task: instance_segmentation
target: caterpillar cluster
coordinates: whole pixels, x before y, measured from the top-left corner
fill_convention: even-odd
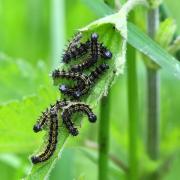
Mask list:
[[[81,43],[82,34],[78,32],[69,44],[62,57],[62,61],[67,64],[71,64],[71,61],[77,60],[81,60],[80,63],[71,65],[70,66],[69,70],[63,70],[61,71],[57,69],[52,72],[52,76],[53,80],[62,80],[64,79],[73,81],[74,85],[63,84],[65,83],[59,85],[59,91],[70,100],[57,100],[55,104],[52,105],[44,111],[33,128],[34,132],[38,132],[48,127],[49,132],[48,137],[48,142],[44,150],[41,154],[32,156],[31,159],[32,163],[35,164],[46,161],[52,156],[56,149],[57,143],[58,142],[59,116],[61,116],[62,121],[70,134],[74,136],[78,136],[78,130],[75,126],[72,120],[74,114],[78,112],[85,114],[88,118],[89,122],[93,123],[96,122],[97,117],[96,116],[88,105],[80,101],[82,96],[88,94],[92,87],[101,76],[109,69],[109,65],[105,63],[101,64],[97,62],[101,59],[107,60],[112,58],[112,53],[103,44],[98,41],[98,34],[96,33],[91,34],[90,38],[85,42]],[[89,73],[87,74],[87,70]]]
[[[42,114],[36,124],[34,125],[33,129],[36,133],[42,130],[45,126],[45,124],[49,126],[48,143],[44,150],[41,154],[33,156],[31,158],[32,163],[35,164],[46,161],[47,160],[51,157],[56,149],[56,147],[58,139],[58,129],[59,125],[58,120],[58,115],[61,110],[62,112],[61,117],[62,115],[63,122],[69,131],[75,137],[78,133],[78,131],[74,126],[73,122],[71,121],[71,117],[74,113],[79,112],[85,113],[87,116],[90,122],[95,122],[96,120],[96,116],[92,111],[89,106],[83,103],[79,102],[74,102],[63,100],[62,101],[58,100],[54,105],[50,105],[52,106],[44,112],[42,112]]]

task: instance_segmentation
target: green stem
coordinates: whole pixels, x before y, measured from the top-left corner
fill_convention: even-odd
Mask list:
[[[101,101],[100,119],[99,126],[99,160],[98,165],[99,171],[99,175],[98,179],[101,180],[108,180],[108,164],[109,146],[109,129],[110,113],[109,115],[110,109],[110,96],[107,97],[103,97]],[[110,93],[108,94],[110,95]]]
[[[53,70],[58,65],[60,58],[60,56],[62,53],[65,42],[65,19],[64,21],[65,17],[64,18],[65,11],[64,13],[65,5],[65,1],[63,0],[52,0],[51,3],[51,48],[52,66]]]
[[[159,76],[157,70],[152,70],[154,69],[147,68],[147,79],[148,83],[147,87],[148,91],[148,114],[147,133],[147,148],[150,159],[157,160],[159,155],[159,122],[160,124],[159,115]]]
[[[159,136],[160,138],[159,131],[159,122],[160,124],[159,111],[160,104],[159,101],[160,96],[159,87],[160,87],[158,70],[147,66],[147,106],[148,110],[147,117],[147,152],[149,156],[152,160],[157,160],[159,156]],[[157,9],[150,9],[148,13],[148,33],[151,38],[154,38],[156,32],[159,25],[159,8],[155,8]],[[156,173],[149,175],[149,179],[157,179],[157,175]]]
[[[134,48],[132,46],[128,45],[127,52],[127,64],[128,90],[128,105],[129,125],[129,174],[128,174],[130,180],[134,180],[138,179],[138,166],[137,149],[137,145],[138,127],[137,129],[138,121],[138,88],[137,81],[136,62],[136,52]],[[134,18],[134,16],[133,11],[129,17],[132,22]]]
[[[159,8],[155,8],[157,9],[151,9],[148,11],[148,15],[147,19],[148,18],[147,20],[148,24],[148,33],[151,38],[155,38],[154,37],[159,25]]]
[[[159,105],[159,81],[158,70],[154,69],[151,69],[151,67],[147,67],[147,86],[148,102],[147,107],[148,105],[148,114],[147,133],[147,148],[149,156],[154,160],[158,159],[159,149]],[[154,36],[159,25],[159,9],[157,8],[155,9],[153,9],[149,10],[148,15],[148,33],[151,38],[154,38]]]

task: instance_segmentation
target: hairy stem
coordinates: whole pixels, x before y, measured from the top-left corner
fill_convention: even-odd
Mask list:
[[[138,168],[137,149],[137,145],[138,127],[137,129],[138,121],[138,87],[137,83],[136,60],[136,52],[134,48],[132,46],[128,45],[127,52],[127,74],[128,78],[127,82],[128,88],[128,105],[129,125],[129,174],[128,179],[133,180],[137,180],[138,178]],[[135,13],[131,12],[129,18],[130,22],[134,20],[134,14]]]
[[[101,101],[100,119],[99,126],[99,157],[98,164],[99,172],[98,179],[101,180],[108,180],[108,165],[109,147],[109,126],[110,116],[110,98],[109,96],[107,97],[103,97]]]

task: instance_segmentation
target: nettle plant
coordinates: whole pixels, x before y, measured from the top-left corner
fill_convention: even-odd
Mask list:
[[[127,42],[137,49],[145,55],[145,62],[151,66],[152,62],[157,65],[156,67],[160,67],[180,77],[180,63],[166,51],[172,51],[173,47],[169,45],[172,40],[172,37],[175,31],[168,29],[169,25],[173,23],[170,19],[162,23],[157,33],[156,40],[160,45],[159,45],[139,30],[136,26],[129,22],[127,20],[128,13],[137,5],[142,4],[148,7],[148,3],[144,0],[129,0],[117,13],[113,13],[113,10],[109,8],[106,9],[110,15],[93,22],[79,31],[69,43],[61,61],[60,66],[53,71],[51,76],[57,89],[61,94],[60,99],[51,103],[54,104],[44,111],[40,118],[34,126],[34,131],[38,132],[42,130],[46,130],[46,133],[42,147],[35,152],[31,158],[32,162],[33,162],[31,170],[26,178],[31,179],[37,178],[41,179],[47,177],[52,169],[56,161],[60,158],[64,145],[70,134],[74,136],[78,135],[79,131],[78,129],[81,123],[82,115],[86,114],[90,122],[95,122],[97,118],[93,110],[98,104],[103,96],[107,96],[109,88],[113,85],[119,75],[123,73],[124,67],[126,60]],[[161,44],[165,49],[160,46]],[[164,31],[166,32],[164,36]]]

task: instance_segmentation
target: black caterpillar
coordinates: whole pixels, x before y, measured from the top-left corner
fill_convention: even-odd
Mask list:
[[[76,33],[73,39],[69,42],[66,52],[70,52],[71,51],[75,48],[80,44],[80,40],[82,39],[82,33],[78,32],[79,33]]]
[[[95,70],[91,72],[89,76],[89,81],[90,79],[91,84],[95,83],[95,82],[105,71],[109,69],[109,65],[105,64],[102,64],[98,66],[98,68],[97,66]]]
[[[75,80],[74,86],[70,86],[63,84],[59,85],[59,90],[64,94],[73,99],[76,100],[81,98],[81,96],[87,94],[94,83],[95,84],[96,80],[100,78],[110,67],[106,64],[101,64],[99,65],[87,75],[81,72],[84,70],[88,70],[96,64],[99,59],[103,59],[107,60],[112,58],[112,54],[102,43],[98,42],[98,34],[96,33],[91,34],[90,40],[88,40],[84,43],[80,42],[82,38],[82,34],[78,33],[69,44],[62,58],[64,63],[69,63],[73,59],[78,59],[84,57],[86,54],[87,56],[85,60],[79,64],[71,66],[69,71],[64,71],[54,70],[52,74],[53,80],[60,79],[65,79],[73,81]],[[72,121],[73,114],[80,112],[87,115],[90,122],[95,122],[97,118],[95,114],[94,114],[89,106],[81,102],[73,102],[69,100],[68,101],[64,100],[58,100],[55,104],[50,106],[50,108],[45,110],[42,114],[33,128],[34,132],[38,132],[42,130],[46,127],[49,128],[49,134],[48,143],[44,151],[39,155],[32,156],[31,159],[32,163],[36,164],[48,160],[52,156],[55,151],[58,140],[58,115],[60,110],[62,111],[61,116],[63,122],[71,135],[76,136],[79,134],[78,129],[74,125]]]
[[[88,105],[81,103],[75,103],[77,104],[73,104],[64,109],[62,113],[62,119],[64,123],[69,131],[69,133],[73,135],[73,136],[77,136],[78,135],[78,131],[76,127],[75,129],[73,122],[71,120],[72,115],[77,112],[82,112],[86,114],[87,115],[90,122],[95,122],[97,118],[96,117],[96,116],[92,111]]]
[[[106,64],[102,64],[98,66],[98,68],[97,66],[95,70],[93,70],[87,78],[88,78],[88,82],[89,82],[84,91],[81,90],[80,85],[79,88],[77,90],[72,93],[74,98],[76,99],[79,98],[84,95],[87,94],[98,78],[103,75],[105,71],[109,69],[109,66]],[[70,93],[69,95],[71,95]],[[74,96],[75,95],[77,96]]]
[[[88,53],[88,50],[90,46],[90,42],[89,40],[84,43],[80,43],[81,37],[82,39],[82,35],[81,33],[77,33],[74,38],[70,42],[62,57],[62,59],[64,63],[68,63],[73,59],[77,59],[82,56]]]
[[[68,87],[64,85],[61,85],[60,87],[61,92],[65,94],[67,94],[72,97],[76,99],[78,99],[82,96],[88,93],[90,89],[99,77],[103,75],[109,68],[110,67],[106,64],[103,64],[99,65],[96,69],[92,71],[88,77],[86,77],[87,84],[86,82],[86,84],[82,86],[81,81],[79,84],[76,89],[68,89]],[[61,89],[66,90],[66,92],[64,91],[62,91],[63,90]]]
[[[42,130],[45,125],[48,125],[50,112],[48,108],[43,112],[42,113],[42,114],[39,118],[36,124],[34,125],[33,130],[33,131],[37,133],[38,132]],[[55,108],[59,110],[61,108],[68,105],[69,102],[65,100],[61,101],[57,100],[55,104],[50,106],[52,107],[50,108]]]
[[[112,57],[112,53],[102,44],[98,43],[98,35],[95,33],[94,32],[91,36],[90,47],[90,55],[86,60],[81,63],[77,65],[75,65],[71,67],[71,71],[78,72],[80,72],[91,67],[97,62],[98,58],[109,59],[113,58]],[[89,43],[89,40],[88,41]]]
[[[90,86],[90,82],[88,76],[84,74],[80,73],[70,72],[55,70],[52,74],[53,79],[65,78],[67,79],[76,80],[77,82],[77,84],[75,86],[71,87],[69,87],[65,85],[64,84],[60,85],[59,90],[64,94],[69,95],[75,98],[76,99],[77,99],[82,95],[80,94],[84,94],[89,90]]]
[[[44,115],[46,117],[46,122],[44,123],[38,121],[38,123],[33,127],[41,127],[34,131],[37,132],[41,130],[42,128],[40,125],[49,123],[49,136],[48,143],[44,151],[40,155],[32,156],[31,159],[32,163],[35,164],[46,161],[47,160],[52,156],[56,148],[58,133],[58,113],[61,108],[63,110],[62,117],[63,121],[70,132],[74,136],[78,134],[78,132],[76,128],[75,129],[71,120],[71,116],[75,113],[77,112],[81,112],[87,114],[88,117],[90,122],[95,122],[96,120],[96,115],[94,115],[91,109],[86,105],[82,103],[77,103],[73,104],[72,105],[70,101],[62,100],[64,101],[55,101],[57,102],[53,105],[51,105],[50,109],[47,109],[43,114],[41,117]],[[69,106],[68,107],[68,108],[65,107]],[[43,122],[45,121],[43,120],[42,120]]]
[[[45,112],[42,112],[42,114],[35,125],[34,125],[33,129],[35,133],[36,131],[36,133],[42,130],[45,125],[47,125],[48,121],[49,112],[47,108]]]
[[[45,150],[44,151],[44,152],[37,156],[32,156],[31,159],[34,164],[38,164],[37,163],[45,161],[50,158],[53,154],[56,148],[57,141],[58,135],[58,117],[57,113],[56,108],[51,108],[49,112],[49,119],[50,123],[49,134],[48,145],[47,145]]]

